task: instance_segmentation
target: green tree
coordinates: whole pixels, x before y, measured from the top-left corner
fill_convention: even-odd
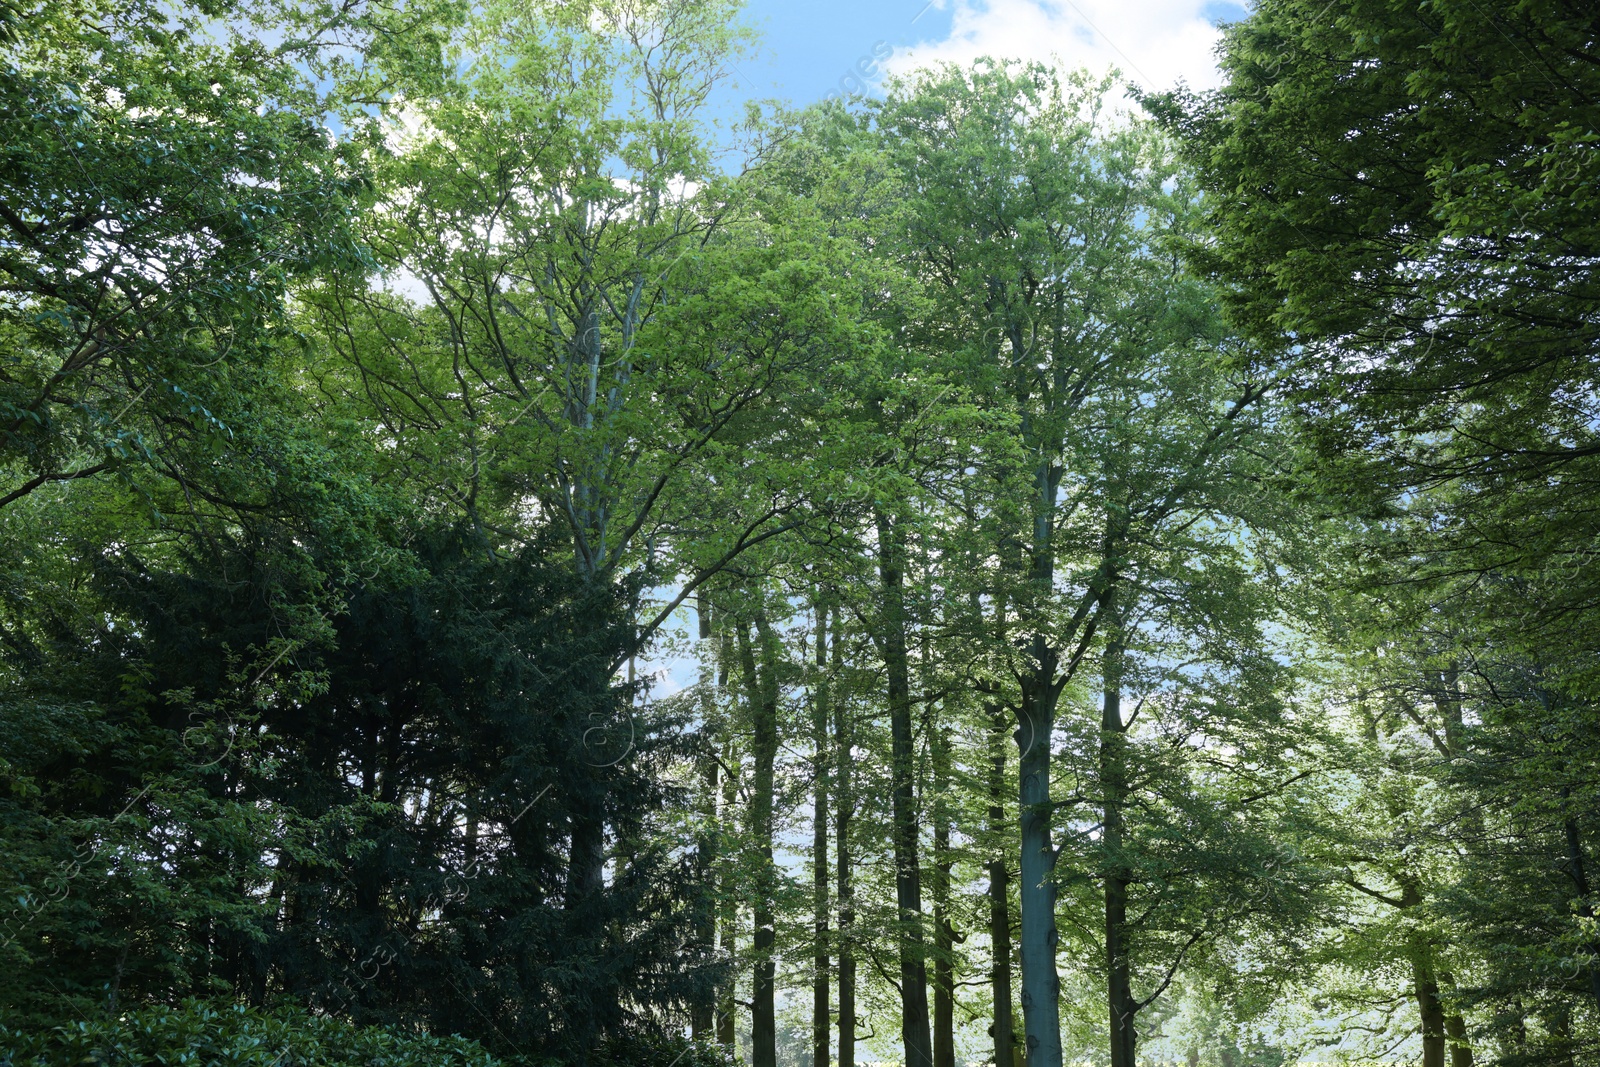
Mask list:
[[[44,4],[18,10],[29,30],[0,44],[0,234],[0,328],[8,353],[0,367],[0,509],[48,486],[119,472],[129,479],[142,467],[182,481],[198,494],[221,492],[207,466],[246,413],[229,409],[282,329],[286,291],[295,281],[360,257],[350,229],[362,192],[361,172],[318,125],[315,98],[294,54],[267,49],[254,34],[221,32],[200,9],[163,4]]]
[[[1098,108],[1109,85],[1066,80],[1046,68],[982,62],[971,70],[942,69],[893,91],[877,117],[913,202],[903,240],[913,272],[924,280],[933,306],[930,329],[965,340],[957,350],[965,380],[989,395],[1014,428],[1014,447],[980,458],[977,469],[1000,488],[992,492],[995,538],[982,552],[991,572],[991,594],[1003,600],[1011,619],[995,640],[1013,649],[1007,668],[1015,683],[1021,835],[1022,999],[1029,1064],[1060,1067],[1061,1048],[1050,764],[1058,700],[1089,652],[1116,579],[1114,559],[1093,554],[1099,537],[1080,528],[1089,510],[1073,484],[1073,442],[1088,431],[1087,403],[1119,371],[1195,332],[1196,289],[1161,242],[1186,201],[1170,189],[1175,170],[1170,151],[1144,127],[1113,128],[1101,122]]]
[[[1195,250],[1196,260],[1223,281],[1240,321],[1265,342],[1287,350],[1312,454],[1305,482],[1369,519],[1341,576],[1371,599],[1356,611],[1366,649],[1393,649],[1412,666],[1387,681],[1442,745],[1440,774],[1466,812],[1508,800],[1528,807],[1510,850],[1458,819],[1447,838],[1476,839],[1493,856],[1475,890],[1511,889],[1497,869],[1514,853],[1543,855],[1566,871],[1567,920],[1548,924],[1548,910],[1457,896],[1465,933],[1491,913],[1527,915],[1521,936],[1573,951],[1572,978],[1599,1005],[1593,947],[1583,948],[1595,904],[1588,874],[1594,839],[1573,773],[1595,765],[1592,745],[1595,455],[1595,218],[1596,36],[1592,13],[1575,3],[1497,5],[1337,2],[1269,2],[1227,30],[1223,60],[1227,83],[1213,94],[1149,101],[1168,127],[1180,132],[1209,195],[1213,237]],[[1511,1006],[1539,983],[1527,974],[1521,994],[1488,980],[1516,1030],[1524,1014]],[[1429,1055],[1443,1055],[1436,1022]],[[1495,971],[1515,971],[1497,949]]]

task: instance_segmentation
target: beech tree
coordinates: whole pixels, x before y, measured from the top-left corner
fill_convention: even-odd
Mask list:
[[[273,4],[0,0],[0,605],[0,1061],[20,1067],[121,1060],[636,1067],[904,1062],[906,1067],[1281,1066],[1292,1061],[1576,1067],[1600,1050],[1595,514],[1595,19],[1564,0],[1263,0],[1222,33],[1220,89],[1122,100],[1119,80],[1002,58],[909,68],[879,96],[792,110],[738,100],[732,75],[754,45],[736,0],[300,0]]]
[[[993,63],[962,71],[949,68],[896,89],[878,118],[915,202],[905,239],[944,329],[964,331],[963,369],[1001,404],[1017,433],[1015,452],[986,458],[977,469],[999,484],[1000,538],[985,553],[1010,617],[996,638],[1016,649],[1007,669],[1014,674],[1021,830],[1022,1002],[1030,1067],[1058,1067],[1061,1062],[1051,755],[1058,700],[1088,655],[1116,580],[1114,558],[1093,559],[1069,476],[1072,439],[1087,429],[1079,420],[1108,375],[1186,335],[1192,297],[1181,266],[1158,250],[1162,231],[1184,202],[1164,187],[1176,169],[1169,152],[1146,128],[1102,126],[1097,113],[1109,85],[1066,81],[1047,69]]]

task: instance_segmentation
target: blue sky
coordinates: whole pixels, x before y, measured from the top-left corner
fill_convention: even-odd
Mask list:
[[[862,56],[870,58],[880,42],[900,50],[928,38],[942,39],[950,33],[952,13],[924,0],[822,0],[800,3],[789,0],[753,0],[747,8],[749,21],[762,33],[762,55],[739,66],[759,95],[775,94],[800,105],[822,98],[850,73]]]
[[[839,86],[859,61],[893,50],[884,67],[901,71],[932,59],[968,60],[984,53],[1047,59],[1057,55],[1070,66],[1085,65],[1097,71],[1113,65],[1148,88],[1168,88],[1180,78],[1199,88],[1214,84],[1215,70],[1211,54],[1216,38],[1215,22],[1241,17],[1246,9],[1230,0],[933,0],[750,0],[746,19],[763,33],[760,54],[739,65],[740,95],[783,98],[798,105],[813,102]]]

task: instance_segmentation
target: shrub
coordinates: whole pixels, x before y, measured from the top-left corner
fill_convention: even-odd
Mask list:
[[[239,1006],[190,1001],[176,1007],[152,1007],[96,1021],[75,1021],[35,1034],[0,1028],[0,1063],[8,1060],[12,1067],[147,1067],[438,1067],[501,1067],[501,1063],[470,1039],[357,1027],[345,1021],[289,1008],[263,1012]]]

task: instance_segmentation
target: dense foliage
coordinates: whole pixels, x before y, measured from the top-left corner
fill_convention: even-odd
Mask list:
[[[1264,0],[1224,33],[1222,89],[1146,98],[1130,117],[1118,81],[997,58],[893,79],[883,97],[793,111],[753,106],[732,130],[707,117],[750,39],[733,4],[671,0],[0,4],[0,1060],[18,1067],[62,1063],[784,1065],[1061,1067],[1066,1061],[1276,1067],[1294,1059],[1574,1065],[1600,1058],[1600,741],[1595,474],[1600,23],[1586,5],[1545,0]]]

